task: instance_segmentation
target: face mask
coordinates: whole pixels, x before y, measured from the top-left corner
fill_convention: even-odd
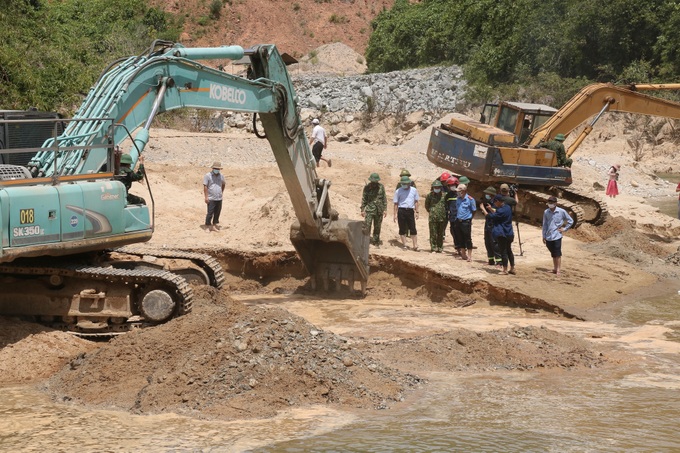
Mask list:
[[[491,196],[487,194],[488,195],[485,195],[486,200],[491,200]]]
[[[549,203],[548,206],[550,209],[554,209],[556,208],[556,204]]]
[[[441,189],[439,188],[434,188],[433,191],[435,193],[440,193],[441,191]]]
[[[404,189],[406,189],[410,187],[410,184],[401,184],[401,187]]]
[[[220,170],[218,169],[214,169],[212,170],[213,174],[218,175],[220,172]]]

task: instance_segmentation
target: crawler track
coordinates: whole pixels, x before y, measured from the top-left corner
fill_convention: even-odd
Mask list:
[[[66,330],[85,336],[109,336],[147,325],[153,325],[190,312],[192,308],[193,290],[183,277],[167,271],[155,269],[123,269],[66,263],[61,266],[41,266],[16,264],[0,266],[0,279],[4,290],[0,296],[0,309],[2,314],[34,316],[43,323],[55,328]],[[154,301],[147,298],[155,291],[165,295],[163,300],[169,302],[167,319],[150,319],[145,313],[145,308],[152,313]]]
[[[225,276],[222,268],[218,262],[211,256],[206,254],[154,247],[143,245],[129,245],[115,249],[118,252],[141,257],[147,255],[151,255],[162,258],[182,259],[191,261],[203,269],[210,279],[210,285],[220,289],[225,281]]]

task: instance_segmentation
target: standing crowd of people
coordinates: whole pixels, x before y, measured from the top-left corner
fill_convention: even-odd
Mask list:
[[[518,202],[517,187],[502,183],[497,191],[492,185],[486,188],[478,201],[468,193],[469,179],[464,176],[458,177],[445,172],[431,183],[430,190],[425,198],[424,208],[428,212],[429,244],[431,253],[443,253],[448,224],[453,239],[454,255],[467,262],[472,262],[473,251],[472,232],[473,218],[478,209],[484,214],[484,240],[488,265],[499,267],[502,274],[516,275],[515,258],[512,248],[515,238],[513,223],[514,209]],[[392,198],[393,206],[393,221],[398,224],[401,248],[408,248],[407,239],[411,240],[411,250],[418,251],[417,230],[416,221],[419,217],[420,196],[409,171],[403,168]],[[370,237],[370,243],[375,246],[383,245],[380,239],[382,220],[387,214],[387,194],[378,174],[372,173],[363,189],[361,207],[361,214],[364,219],[364,229]],[[549,196],[543,218],[542,238],[553,260],[552,274],[561,275],[561,242],[563,233],[573,226],[573,220],[564,209],[557,207],[557,199]]]

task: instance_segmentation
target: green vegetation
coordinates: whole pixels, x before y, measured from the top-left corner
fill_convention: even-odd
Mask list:
[[[209,8],[210,12],[210,16],[213,20],[217,20],[220,18],[222,10],[223,5],[222,0],[212,0],[212,1]]]
[[[674,0],[643,2],[636,0],[611,0],[607,2],[594,2],[590,0],[518,0],[512,1],[484,0],[425,0],[415,3],[404,0],[396,0],[392,9],[381,12],[372,23],[373,30],[366,53],[369,72],[382,72],[408,68],[444,64],[462,64],[475,96],[512,92],[526,100],[538,100],[550,93],[556,105],[564,102],[581,86],[592,81],[623,83],[630,82],[675,81],[680,75],[680,4]]]
[[[329,22],[335,24],[344,24],[349,22],[349,20],[346,16],[342,15],[332,14],[329,19]]]
[[[141,54],[155,39],[177,40],[181,29],[181,20],[150,6],[143,0],[65,0],[57,2],[45,0],[14,0],[3,2],[0,11],[0,21],[3,25],[2,36],[0,40],[0,109],[25,109],[29,107],[72,114],[104,68],[118,57]]]

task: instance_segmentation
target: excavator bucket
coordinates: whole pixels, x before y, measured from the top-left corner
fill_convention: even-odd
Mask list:
[[[369,236],[363,232],[363,222],[348,220],[334,220],[325,228],[321,239],[310,239],[305,237],[299,222],[295,222],[291,227],[291,240],[306,269],[312,275],[312,285],[315,290],[319,283],[323,285],[323,290],[329,290],[331,284],[335,285],[335,289],[339,289],[344,280],[352,291],[355,282],[360,281],[362,292],[365,290],[369,272],[368,257],[369,253]]]

